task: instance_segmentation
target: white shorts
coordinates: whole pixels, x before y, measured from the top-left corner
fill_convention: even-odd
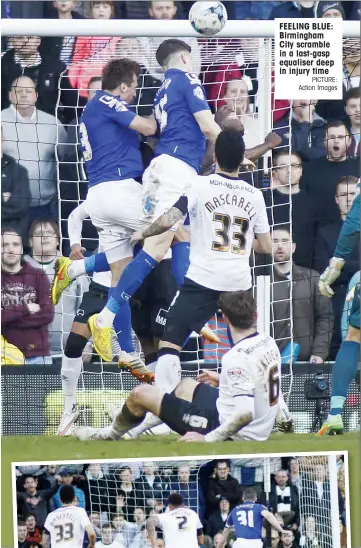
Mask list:
[[[256,539],[236,539],[234,543],[233,544],[233,548],[262,548],[263,544],[262,540]]]
[[[196,170],[183,161],[168,155],[162,154],[152,160],[149,166],[143,175],[143,210],[144,220],[148,225],[171,208],[183,194],[184,196],[197,174]],[[171,229],[176,230],[178,223]]]
[[[109,263],[113,263],[124,258],[133,257],[133,250],[129,243],[131,234],[136,230],[144,226],[142,219],[143,215],[142,211],[142,185],[133,179],[104,182],[89,188],[86,202],[89,215],[93,224],[97,228],[99,235],[99,251],[105,252]]]

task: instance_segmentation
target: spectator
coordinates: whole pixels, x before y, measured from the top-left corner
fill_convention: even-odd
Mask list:
[[[354,198],[356,194],[357,181],[356,177],[343,177],[337,182],[335,200],[339,209],[339,218],[332,223],[319,227],[316,238],[314,257],[314,268],[319,272],[323,272],[329,264],[330,260],[333,256],[337,240],[344,221],[351,207]],[[341,274],[333,286],[334,294],[332,298],[332,304],[335,318],[331,357],[334,359],[337,353],[341,340],[341,318],[349,282],[352,277],[359,269],[360,256],[358,247],[356,246],[351,253],[349,258],[341,272]]]
[[[57,475],[58,467],[55,465],[46,465],[44,470],[42,474],[38,476],[38,484],[40,489],[47,489],[52,487],[57,484],[58,484],[58,480],[59,476]]]
[[[312,473],[304,478],[302,483],[301,502],[303,507],[313,507],[317,506],[318,510],[317,514],[318,518],[317,525],[318,531],[322,534],[328,534],[329,528],[328,520],[331,512],[330,483],[327,477],[326,465],[322,464],[316,464]],[[338,495],[339,513],[341,517],[344,510],[344,503],[340,489],[338,488]]]
[[[149,2],[134,2],[134,0],[126,0],[121,2],[117,2],[117,4],[121,4],[122,10],[118,12],[117,18],[126,19],[150,19],[149,10]],[[187,11],[189,11],[188,2],[177,1],[175,4],[177,8],[175,19],[184,19],[188,15]]]
[[[213,539],[213,548],[223,548],[224,546],[223,539],[223,535],[220,533],[217,533]]]
[[[134,522],[134,510],[136,506],[136,492],[131,469],[128,465],[120,469],[118,479],[118,483],[120,480],[120,489],[117,490],[118,495],[118,499],[122,497],[121,511],[124,513],[126,521],[130,522]],[[119,509],[120,505],[117,499],[117,508]]]
[[[349,44],[347,40],[345,44],[344,43],[343,60],[344,76],[343,81],[344,89],[347,91],[354,87],[360,87],[360,41]]]
[[[33,543],[40,543],[42,539],[42,535],[41,531],[39,527],[37,527],[36,519],[34,514],[29,514],[26,518],[25,523],[27,528],[27,532],[26,539],[29,543],[35,542]]]
[[[278,134],[282,136],[283,140],[282,146],[287,147],[287,152],[290,146],[292,151],[299,154],[302,160],[306,161],[314,159],[323,158],[326,156],[325,136],[326,130],[326,123],[324,119],[316,113],[315,109],[317,104],[317,100],[292,100],[291,120],[289,120],[289,114],[275,124],[275,128]],[[291,134],[291,143],[290,140],[290,132]]]
[[[299,18],[314,18],[318,16],[316,10],[318,2],[314,1],[305,0],[297,2],[291,1],[284,1],[278,6],[273,9],[271,13],[270,19],[285,18],[290,18],[294,19]]]
[[[344,9],[342,5],[342,2],[326,0],[327,1],[319,1],[317,8],[317,18],[340,18],[345,19],[345,14]]]
[[[337,183],[341,177],[348,176],[359,177],[359,164],[358,160],[354,158],[350,159],[347,156],[347,151],[351,144],[351,138],[344,122],[340,121],[337,121],[328,123],[326,134],[327,158],[313,160],[305,164],[300,184],[301,188],[307,190],[310,195],[309,203],[315,203],[315,216],[319,224],[327,224],[339,219],[339,210],[335,202],[335,194]]]
[[[45,274],[22,260],[23,250],[21,235],[12,229],[3,229],[2,236],[2,278],[1,283],[2,315],[1,319],[2,333],[6,340],[18,347],[24,353],[27,365],[36,364],[52,364],[50,354],[48,326],[54,318],[54,308],[50,299],[50,285]],[[30,508],[27,513],[31,512]]]
[[[197,512],[198,510],[198,485],[196,477],[191,478],[191,472],[189,466],[185,464],[181,464],[178,468],[178,481],[172,482],[170,486],[170,490],[178,492],[183,496],[184,501],[184,505],[188,507]]]
[[[295,458],[291,458],[288,465],[289,471],[289,483],[297,488],[298,492],[299,494],[301,490],[301,480],[298,462],[299,461]]]
[[[159,66],[155,56],[157,50],[160,44],[164,41],[164,37],[141,37],[140,40],[143,50],[144,61],[143,63],[149,74],[157,80],[159,85],[163,81],[164,75],[163,68]],[[171,0],[167,1],[159,0],[150,1],[149,14],[151,19],[160,20],[172,20],[176,17],[177,7],[175,2]],[[193,72],[198,76],[201,69],[201,60],[200,49],[197,38],[182,38],[192,49]]]
[[[125,540],[123,530],[125,519],[123,514],[114,514],[112,517],[111,524],[113,528],[114,536],[114,541],[118,543],[119,547],[120,548],[125,548]]]
[[[31,251],[31,256],[26,254],[23,260],[35,268],[41,269],[47,276],[51,285],[54,277],[56,261],[60,255],[58,248],[60,241],[60,235],[58,227],[55,221],[51,220],[42,220],[38,219],[33,222],[29,231],[29,244]],[[75,315],[80,305],[83,292],[88,290],[88,283],[86,277],[80,277],[65,290],[62,300],[55,307],[55,315],[54,320],[49,327],[50,341],[50,349],[52,354],[57,354],[61,353],[66,344],[67,339],[70,332]]]
[[[80,36],[76,38],[73,56],[73,62],[69,69],[69,78],[72,89],[77,90],[77,94],[82,99],[81,103],[83,106],[88,95],[89,82],[92,78],[101,74],[104,66],[114,54],[116,46],[121,38],[117,37]],[[89,15],[91,19],[100,20],[108,20],[114,18],[114,2],[111,0],[105,1],[93,1],[89,2],[90,11]]]
[[[275,476],[275,483],[272,483],[271,488],[271,492],[269,496],[269,504],[273,511],[281,515],[286,526],[291,525],[292,530],[297,531],[299,522],[299,500],[297,488],[291,485],[288,485],[288,475],[287,471],[281,469]]]
[[[315,225],[314,208],[307,190],[300,188],[300,182],[303,171],[303,165],[301,157],[296,153],[289,154],[280,150],[274,157],[273,164],[271,188],[264,191],[264,196],[268,212],[269,224],[274,227],[285,224],[288,225],[292,219],[292,230],[294,234],[296,245],[294,260],[299,266],[310,267],[312,262],[312,249],[314,237]]]
[[[85,473],[86,479],[77,481],[77,486],[85,493],[86,501],[86,507],[91,508],[92,512],[100,513],[102,522],[109,520],[109,514],[116,513],[116,485],[113,476],[109,476],[104,474],[99,463],[90,463]]]
[[[147,531],[146,526],[143,526],[141,530],[136,535],[129,546],[129,548],[152,548],[152,546],[149,540]]]
[[[214,473],[208,481],[206,496],[206,504],[207,516],[215,512],[219,509],[219,503],[222,497],[226,498],[230,502],[231,510],[240,502],[242,495],[242,491],[238,481],[230,475],[230,470],[228,462],[223,460],[218,462],[215,468]]]
[[[316,521],[313,515],[308,515],[303,518],[302,523],[302,533],[300,537],[300,541],[299,544],[301,548],[305,548],[322,547],[323,545],[323,541],[322,537],[318,534]]]
[[[351,138],[351,143],[348,149],[348,153],[349,157],[360,157],[360,97],[361,87],[354,87],[349,90],[346,95],[346,104],[345,109],[348,116],[348,120],[349,130]]]
[[[273,337],[277,340],[281,352],[285,349],[291,340],[291,327],[290,320],[292,316],[293,340],[300,345],[298,360],[314,363],[324,363],[329,353],[333,323],[332,305],[327,297],[322,296],[318,288],[319,274],[315,271],[300,267],[292,261],[292,255],[295,249],[295,245],[292,241],[288,226],[274,228],[272,235],[274,264],[273,271],[273,294],[271,311],[273,331]],[[290,285],[289,279],[292,279],[292,295]],[[291,298],[292,300],[292,315],[290,309]]]
[[[207,535],[213,538],[216,534],[223,531],[226,522],[230,511],[230,505],[229,501],[225,498],[221,498],[219,502],[219,510],[211,514],[207,521],[206,529]]]
[[[29,548],[29,543],[26,539],[27,533],[27,527],[25,522],[23,521],[18,521],[17,528],[18,544],[18,548]]]
[[[160,476],[154,474],[154,464],[151,462],[144,463],[143,472],[138,479],[135,480],[135,484],[137,504],[148,509],[155,508],[157,501],[162,501],[165,493],[169,487],[161,478]]]
[[[225,86],[223,98],[226,104],[233,114],[237,116],[242,124],[244,129],[244,140],[246,145],[246,149],[252,148],[258,145],[262,141],[261,128],[258,118],[253,115],[249,110],[250,100],[247,81],[243,79],[236,79],[228,82]]]
[[[63,74],[67,67],[60,61],[54,58],[44,58],[40,55],[39,51],[41,43],[41,38],[36,36],[17,36],[10,39],[11,49],[4,54],[2,58],[1,107],[2,110],[8,107],[11,101],[8,95],[10,89],[14,81],[23,76],[29,77],[36,85],[38,96],[38,109],[52,116],[58,116],[56,109],[59,92],[59,81],[61,77],[60,96],[60,101],[62,105],[66,107],[62,112],[60,116],[63,122],[70,121],[73,117],[73,108],[77,103],[77,96],[71,88],[67,73]]]
[[[49,56],[63,62],[67,67],[71,64],[74,52],[76,38],[73,36],[63,36],[59,37],[46,37],[41,40],[40,53],[43,57]],[[63,20],[84,19],[82,15],[75,10],[77,4],[76,0],[57,0],[52,2],[53,6],[53,10],[47,14],[48,18]]]
[[[22,76],[12,81],[11,90],[9,94],[11,105],[2,112],[2,119],[4,135],[4,152],[10,155],[28,170],[30,181],[31,203],[29,218],[33,219],[39,217],[57,218],[58,213],[57,194],[57,173],[55,151],[55,146],[57,142],[61,144],[66,142],[66,132],[62,124],[53,116],[37,108],[38,96],[35,83],[30,77]],[[57,148],[60,159],[62,154],[62,145]]]
[[[89,516],[89,518],[96,534],[97,538],[97,540],[100,540],[101,536],[100,519],[100,514],[97,512],[91,512]]]
[[[74,476],[71,470],[64,469],[60,474],[61,478],[61,482],[62,482],[52,500],[56,508],[61,508],[62,504],[60,497],[60,490],[63,485],[72,485],[74,490],[77,501],[77,505],[82,508],[86,509],[86,503],[85,496],[84,492],[73,484]]]
[[[251,19],[258,20],[266,20],[270,19],[271,11],[282,3],[281,2],[272,0],[268,1],[257,1],[257,2],[246,0],[235,2],[236,15],[236,19],[239,20]]]
[[[276,531],[273,527],[271,530],[271,548],[279,548],[280,539],[280,535],[277,530]],[[269,548],[265,546],[267,545],[265,543],[264,546],[266,548]]]
[[[281,543],[278,548],[299,548],[299,544],[295,542],[295,535],[293,530],[284,530],[284,531],[281,535]]]
[[[108,547],[109,548],[120,548],[119,543],[114,540],[114,531],[112,526],[110,523],[106,523],[102,526],[101,531],[101,540],[97,541],[95,545],[96,548]]]
[[[1,126],[1,139],[2,143],[1,152],[1,177],[2,183],[1,206],[1,219],[2,223],[10,224],[19,231],[23,238],[26,236],[28,224],[27,216],[31,201],[31,196],[30,192],[28,171],[16,161],[13,157],[3,153],[3,130]]]
[[[25,480],[24,487],[25,485],[25,493],[17,492],[18,507],[20,514],[25,515],[31,514],[35,516],[37,526],[41,528],[43,527],[48,513],[48,500],[56,493],[58,486],[56,485],[48,490],[38,490],[37,487],[38,483],[36,478],[32,476],[28,476]]]

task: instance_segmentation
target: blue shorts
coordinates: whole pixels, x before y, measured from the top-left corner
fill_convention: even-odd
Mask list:
[[[349,325],[356,328],[360,329],[360,283],[358,283],[355,287],[354,300],[353,298],[349,319]]]

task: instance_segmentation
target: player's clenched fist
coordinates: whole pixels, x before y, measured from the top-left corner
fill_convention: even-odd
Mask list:
[[[219,385],[219,374],[215,371],[201,371],[199,377],[198,375],[197,381],[206,384],[216,387],[220,386]]]
[[[326,297],[330,298],[334,295],[334,291],[332,290],[331,285],[337,280],[340,275],[342,268],[344,264],[344,260],[339,258],[335,257],[331,259],[330,266],[326,268],[326,270],[321,274],[319,282],[319,289],[322,295],[326,296]]]

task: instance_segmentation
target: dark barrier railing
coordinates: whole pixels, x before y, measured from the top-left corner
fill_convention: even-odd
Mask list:
[[[63,406],[60,371],[60,359],[50,366],[2,366],[2,435],[25,435],[54,434],[58,425]],[[107,403],[121,406],[130,390],[136,386],[137,382],[128,372],[120,372],[116,365],[91,364],[83,374],[79,383],[78,404],[82,410],[80,422],[94,426],[100,426],[108,423],[109,419],[106,415]],[[327,363],[315,366],[308,363],[295,363],[293,367],[293,378],[289,406],[295,422],[295,431],[299,433],[307,433],[318,427],[315,422],[324,418],[329,406],[329,387],[331,379],[332,363]],[[360,393],[358,385],[353,380],[344,412],[344,421],[346,430],[353,430],[359,422]],[[312,400],[305,398],[305,386],[309,388],[312,384],[316,373],[321,371],[328,384],[328,388],[322,394],[322,399]],[[287,365],[283,372],[283,391],[288,393],[291,379]],[[199,365],[195,361],[192,373],[192,362],[187,362],[185,375],[194,375]],[[212,367],[208,362],[207,367]]]

